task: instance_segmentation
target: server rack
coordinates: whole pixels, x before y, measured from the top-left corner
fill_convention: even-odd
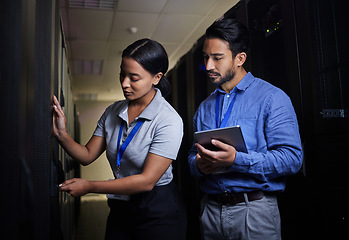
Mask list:
[[[64,56],[62,52],[63,39],[60,24],[59,1],[55,0],[48,1],[44,0],[29,1],[16,0],[5,2],[0,11],[0,27],[1,33],[0,48],[1,54],[0,71],[1,91],[0,95],[2,112],[1,122],[2,142],[1,140],[0,178],[4,186],[1,191],[0,214],[3,223],[1,227],[2,236],[6,239],[71,239],[74,221],[73,201],[69,196],[65,196],[70,202],[59,202],[63,195],[59,193],[57,185],[67,176],[71,176],[75,171],[69,168],[69,160],[61,152],[56,141],[51,136],[51,111],[50,106],[52,94],[56,94],[62,102],[62,96],[66,96],[65,106],[70,133],[74,135],[74,108],[69,90],[69,80],[60,75]],[[57,95],[62,92],[61,96]]]
[[[290,96],[297,115],[304,152],[303,167],[297,175],[288,178],[286,190],[279,194],[279,204],[282,220],[282,239],[346,239],[349,235],[348,209],[344,195],[349,186],[345,178],[348,167],[346,148],[349,143],[348,135],[349,131],[348,105],[349,51],[346,45],[349,39],[349,20],[345,10],[344,1],[336,0],[331,1],[295,0],[242,0],[226,13],[225,17],[235,18],[247,25],[250,30],[252,43],[245,66],[247,70],[282,89]],[[171,73],[173,83],[179,82],[185,65],[186,91],[181,84],[173,94],[173,99],[180,99],[185,102],[174,103],[179,113],[184,112],[185,123],[189,129],[185,143],[187,150],[192,141],[192,117],[199,103],[211,92],[210,84],[205,85],[205,78],[198,69],[202,40],[200,38],[197,43],[178,63]],[[181,174],[181,184],[187,184],[193,180],[189,175],[183,175],[183,166],[176,170]],[[197,202],[188,202],[190,211],[195,211]],[[195,235],[199,240],[200,230],[193,228]]]

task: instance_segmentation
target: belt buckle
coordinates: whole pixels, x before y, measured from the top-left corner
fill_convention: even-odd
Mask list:
[[[219,197],[220,204],[223,205],[235,205],[237,202],[234,194],[233,193],[229,193],[227,192],[223,194],[221,194],[223,195]]]

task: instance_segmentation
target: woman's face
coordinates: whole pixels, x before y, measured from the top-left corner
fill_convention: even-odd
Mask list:
[[[133,59],[125,56],[122,60],[120,68],[120,81],[123,91],[125,98],[129,100],[138,100],[143,98],[147,98],[149,96],[154,93],[154,85],[157,85],[160,80],[162,76],[162,73],[159,73],[154,76],[142,67],[138,62]]]

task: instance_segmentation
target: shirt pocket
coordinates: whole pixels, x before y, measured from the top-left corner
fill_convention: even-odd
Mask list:
[[[263,130],[263,126],[260,126],[260,125],[255,117],[251,116],[245,116],[247,117],[237,119],[236,121],[236,125],[240,125],[241,129],[245,142],[246,146],[249,151],[256,151],[260,146],[261,142],[265,141],[264,138]]]

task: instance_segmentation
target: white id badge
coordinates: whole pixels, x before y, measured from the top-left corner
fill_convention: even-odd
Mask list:
[[[107,194],[107,198],[110,199],[120,200],[125,201],[129,201],[130,199],[130,195],[125,195],[111,194]]]

